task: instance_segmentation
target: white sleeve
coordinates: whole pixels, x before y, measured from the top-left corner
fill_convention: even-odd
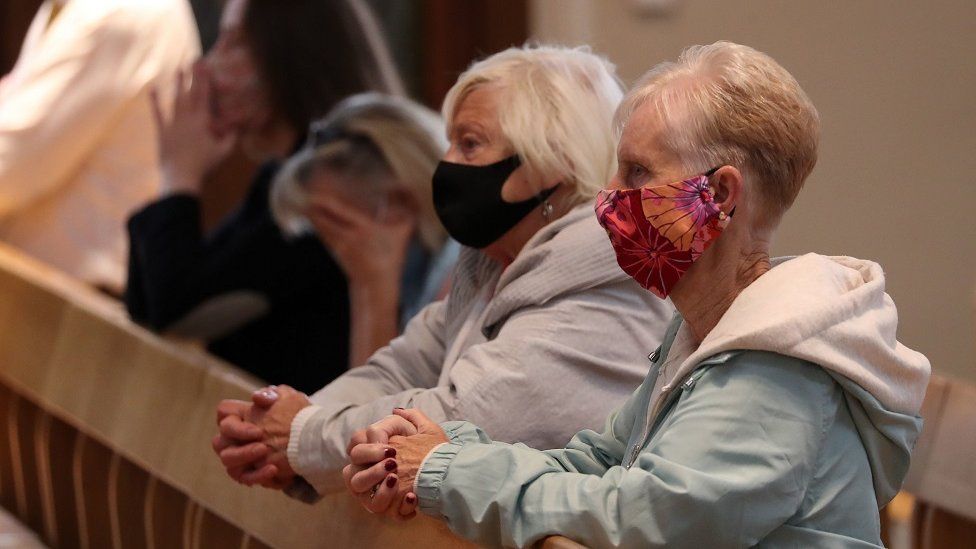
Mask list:
[[[147,70],[145,58],[161,53],[152,49],[168,45],[156,41],[170,14],[128,10],[119,8],[97,19],[66,22],[53,28],[18,65],[5,83],[0,98],[0,217],[22,208],[65,183],[91,153],[120,114],[142,94],[146,94],[150,85],[158,75],[158,69]]]

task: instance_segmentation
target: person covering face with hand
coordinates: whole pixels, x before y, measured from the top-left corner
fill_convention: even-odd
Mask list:
[[[473,423],[454,421],[436,426],[419,410],[396,412],[416,429],[386,419],[370,429],[397,436],[354,439],[346,472],[348,489],[372,512],[408,517],[417,509],[446,521],[455,533],[487,546],[528,546],[557,533],[591,547],[880,547],[879,510],[899,491],[922,420],[917,417],[930,371],[928,359],[896,341],[897,315],[880,267],[871,261],[809,254],[793,258],[769,259],[769,241],[815,164],[820,119],[795,79],[769,56],[745,46],[720,42],[686,49],[677,61],[656,66],[629,92],[615,116],[621,131],[617,176],[595,202],[596,214],[615,250],[617,264],[652,294],[671,297],[678,313],[651,359],[653,365],[637,391],[607,419],[602,432],[582,430],[562,449],[544,451],[497,442]]]

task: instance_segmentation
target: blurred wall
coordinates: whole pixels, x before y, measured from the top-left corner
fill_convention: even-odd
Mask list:
[[[675,58],[683,46],[729,39],[768,52],[796,76],[820,111],[823,125],[819,164],[780,230],[774,253],[795,254],[811,251],[873,259],[885,267],[889,292],[900,309],[899,340],[927,355],[939,373],[976,380],[974,309],[976,290],[976,0],[817,2],[786,2],[779,0],[532,0],[529,25],[534,39],[572,44],[588,43],[614,61],[628,84],[658,61]],[[659,11],[638,9],[638,5],[671,5]]]

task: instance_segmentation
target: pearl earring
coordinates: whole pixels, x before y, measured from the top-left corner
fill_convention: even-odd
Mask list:
[[[728,219],[728,216],[725,212],[720,210],[719,215],[718,213],[718,218],[720,221],[724,221]]]

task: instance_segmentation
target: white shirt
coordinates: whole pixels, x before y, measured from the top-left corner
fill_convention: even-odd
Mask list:
[[[176,73],[200,55],[200,45],[191,10],[186,0],[68,0],[52,21],[53,0],[45,1],[30,27],[16,65],[0,86],[0,238],[87,282],[118,290],[124,288],[127,251],[125,220],[134,209],[157,196],[159,185],[157,141],[149,94],[156,85],[170,98]]]

